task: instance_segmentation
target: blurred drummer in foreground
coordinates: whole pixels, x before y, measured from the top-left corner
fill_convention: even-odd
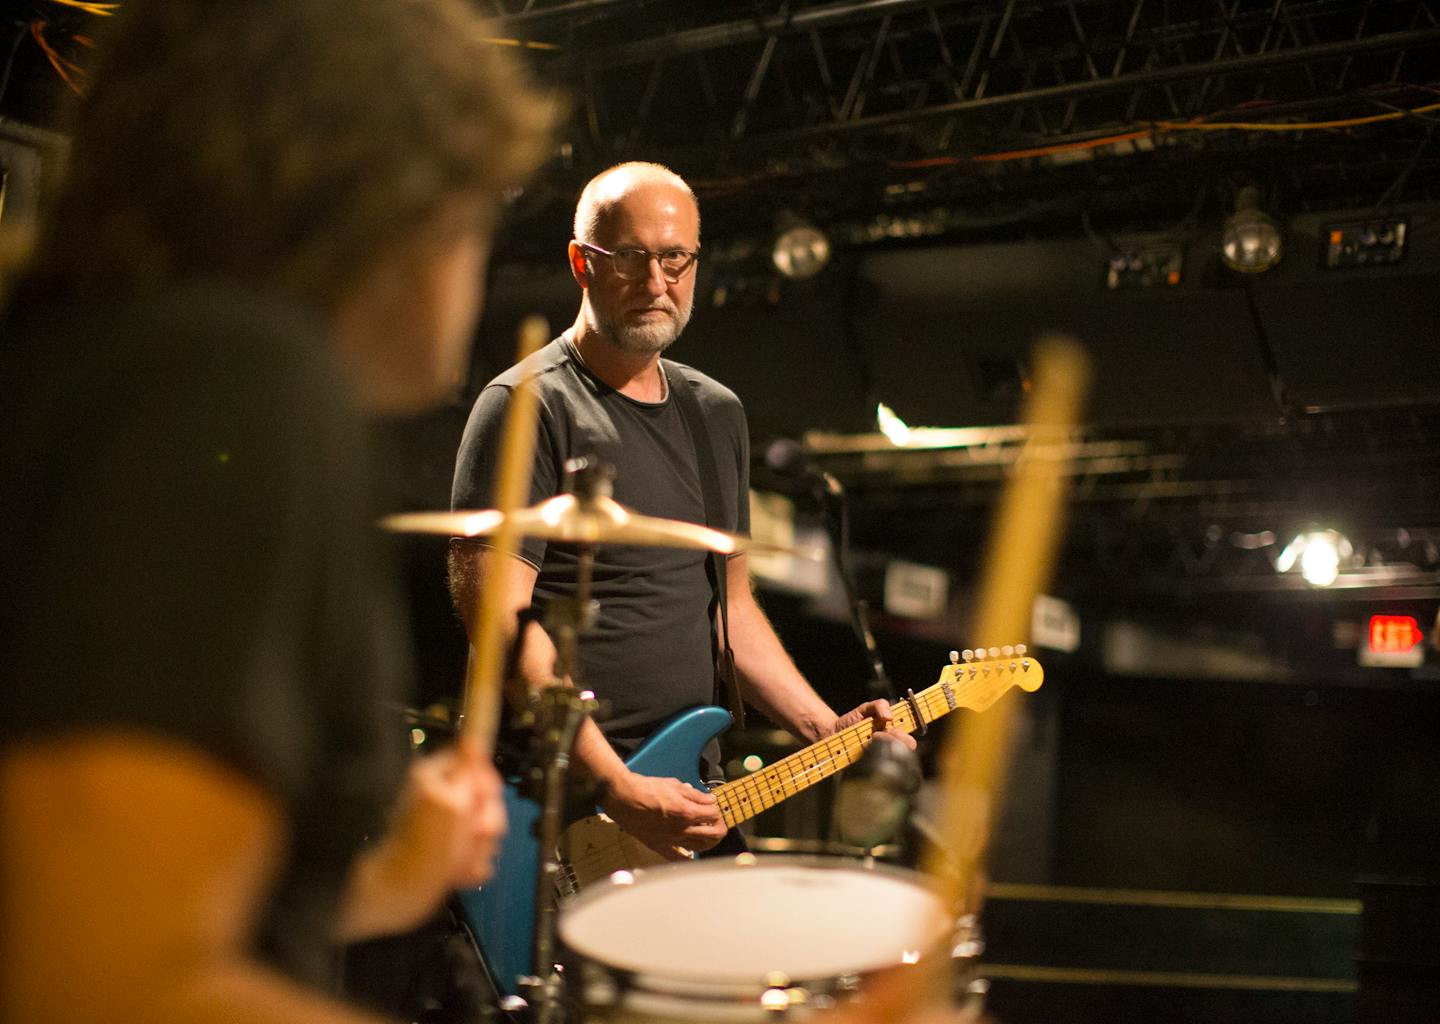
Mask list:
[[[362,413],[413,413],[447,394],[462,373],[501,193],[540,161],[553,117],[491,43],[464,0],[126,0],[95,50],[94,84],[75,122],[66,176],[23,277],[8,283],[0,355],[0,580],[0,1019],[7,1021],[351,1021],[363,1016],[323,996],[335,942],[414,926],[450,889],[485,877],[503,821],[494,769],[466,748],[403,770],[400,735],[380,709],[405,701],[410,656],[392,588],[373,548]]]

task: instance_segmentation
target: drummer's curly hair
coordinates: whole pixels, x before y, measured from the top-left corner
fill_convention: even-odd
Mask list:
[[[220,278],[283,292],[330,313],[388,252],[456,219],[455,229],[494,217],[505,191],[541,162],[556,113],[525,81],[510,55],[485,37],[484,24],[464,0],[127,0],[98,49],[92,90],[76,113],[68,172],[37,245],[31,277],[71,297],[101,298],[201,278]]]

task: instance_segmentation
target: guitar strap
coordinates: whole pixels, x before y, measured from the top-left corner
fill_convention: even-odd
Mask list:
[[[672,361],[661,360],[669,389],[687,426],[695,453],[705,511],[706,525],[717,530],[727,529],[722,520],[719,478],[712,445],[702,410],[690,384]],[[722,688],[737,727],[743,728],[745,723],[744,707],[735,676],[733,651],[730,642],[728,618],[726,555],[710,551],[706,563],[713,599],[718,605],[721,626],[717,659],[717,691]],[[746,500],[746,495],[738,495],[736,500]],[[714,618],[712,605],[712,636]]]

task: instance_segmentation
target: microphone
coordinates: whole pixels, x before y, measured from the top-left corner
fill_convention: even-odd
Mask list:
[[[909,815],[910,803],[921,785],[921,772],[916,754],[899,742],[876,738],[856,763],[847,771],[840,784],[836,807],[836,822],[839,834],[845,843],[866,848],[874,847],[894,837]]]
[[[809,484],[818,493],[834,497],[844,497],[844,488],[832,474],[819,470],[799,442],[788,438],[780,438],[771,443],[766,450],[765,461],[770,469],[783,476]]]

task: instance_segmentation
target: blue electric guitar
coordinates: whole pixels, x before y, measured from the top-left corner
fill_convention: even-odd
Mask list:
[[[518,977],[533,973],[531,962],[538,852],[534,829],[540,808],[508,782],[504,791],[510,826],[491,883],[459,893],[460,908],[500,995],[515,995]],[[1022,647],[979,651],[963,662],[955,654],[935,685],[893,704],[891,730],[912,733],[960,707],[982,712],[1014,685],[1033,692],[1043,682],[1043,669]],[[711,789],[727,825],[733,827],[855,763],[873,737],[873,721],[867,719],[754,772]],[[626,833],[606,816],[599,813],[569,825],[560,844],[561,874],[558,897],[563,901],[591,882],[619,870],[631,870],[665,862],[660,855]],[[630,771],[653,777],[674,777],[700,789],[707,788],[699,777],[699,758],[704,745],[730,725],[731,715],[719,707],[695,707],[672,717],[625,762]]]

